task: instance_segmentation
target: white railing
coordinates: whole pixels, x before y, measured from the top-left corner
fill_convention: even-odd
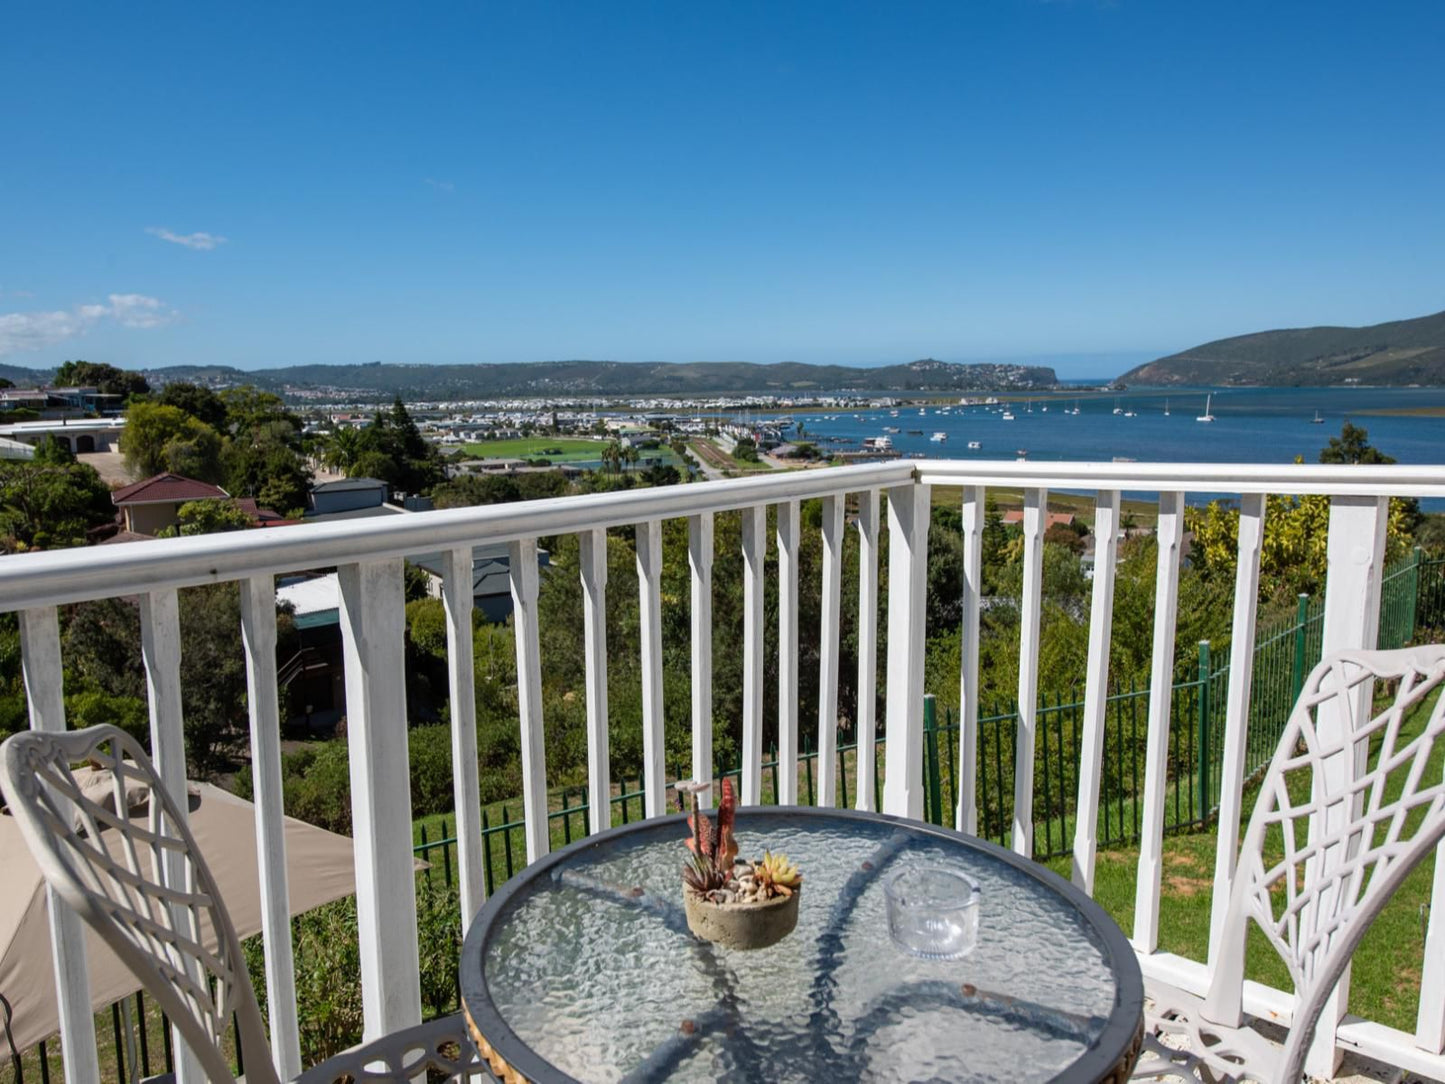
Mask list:
[[[929,511],[936,486],[961,486],[964,562],[958,828],[974,832],[983,503],[988,486],[1024,490],[1024,556],[1013,847],[1030,854],[1043,534],[1049,489],[1095,491],[1099,552],[1093,588],[1073,865],[1076,884],[1092,891],[1113,598],[1115,527],[1124,490],[1160,493],[1152,682],[1133,940],[1147,973],[1202,994],[1218,944],[1202,962],[1157,952],[1163,823],[1179,556],[1186,494],[1227,493],[1242,499],[1233,642],[1235,659],[1251,654],[1266,494],[1322,494],[1331,497],[1324,650],[1374,646],[1389,496],[1445,497],[1445,468],[897,461],[889,463],[499,506],[18,556],[0,560],[0,611],[18,611],[32,726],[64,728],[58,606],[89,599],[139,595],[154,750],[167,784],[179,791],[184,779],[177,590],[218,580],[239,582],[248,679],[267,986],[274,1059],[284,1077],[301,1068],[286,907],[274,615],[275,575],[321,567],[339,568],[366,1038],[421,1020],[404,686],[403,556],[444,550],[455,795],[463,924],[483,899],[471,638],[471,546],[506,541],[511,550],[527,853],[531,861],[549,848],[538,626],[537,538],[577,534],[583,592],[590,809],[609,809],[606,616],[608,585],[605,530],[636,527],[646,811],[665,811],[661,597],[662,521],[686,518],[691,579],[693,772],[711,779],[711,612],[715,514],[742,512],[743,640],[742,801],[761,799],[766,511],[776,508],[779,618],[779,801],[795,802],[800,720],[797,713],[800,501],[823,500],[818,742],[819,805],[834,802],[844,504],[853,498],[860,546],[857,802],[873,807],[880,493],[887,497],[888,592],[883,809],[896,815],[922,816],[923,674]],[[1347,982],[1321,1024],[1314,1071],[1331,1072],[1336,1047],[1350,1047],[1416,1072],[1445,1076],[1445,952],[1425,956],[1418,1026],[1412,1035],[1346,1016]],[[1251,667],[1230,668],[1212,928],[1218,929],[1228,895],[1241,812]],[[97,1076],[81,938],[74,917],[52,909],[67,1080],[88,1082]],[[1292,995],[1249,984],[1246,1009],[1289,1022]],[[1444,903],[1430,912],[1428,945],[1445,944]],[[1444,860],[1437,862],[1435,897],[1445,894]]]

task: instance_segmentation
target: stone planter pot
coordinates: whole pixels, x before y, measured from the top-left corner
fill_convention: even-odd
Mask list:
[[[796,927],[801,887],[790,896],[772,899],[762,903],[714,903],[686,888],[683,893],[685,910],[689,928],[696,936],[734,949],[745,950],[765,948],[778,942]]]

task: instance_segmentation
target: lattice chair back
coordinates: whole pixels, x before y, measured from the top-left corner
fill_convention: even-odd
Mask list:
[[[1248,921],[1256,922],[1289,969],[1297,992],[1292,1025],[1282,1056],[1281,1080],[1298,1081],[1323,1005],[1367,929],[1406,876],[1445,838],[1445,781],[1439,768],[1427,775],[1433,750],[1445,739],[1445,644],[1397,650],[1344,652],[1324,659],[1310,674],[1267,771],[1242,847],[1216,968],[1203,1015],[1214,1023],[1239,1025]],[[1371,702],[1377,681],[1399,682],[1392,701],[1375,715]]]
[[[117,727],[103,725],[64,734],[29,732],[14,735],[0,746],[0,784],[15,820],[43,875],[65,901],[117,953],[180,1031],[210,1082],[235,1080],[221,1043],[234,1015],[250,1084],[276,1084],[268,1043],[241,947],[212,877],[179,810],[141,746]]]

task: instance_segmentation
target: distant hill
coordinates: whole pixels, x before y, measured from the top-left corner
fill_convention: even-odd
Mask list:
[[[1445,311],[1428,316],[1358,328],[1328,326],[1267,331],[1214,341],[1141,365],[1120,376],[1119,381],[1133,385],[1189,385],[1320,386],[1353,383],[1385,385],[1445,385]]]
[[[603,361],[573,361],[464,365],[410,365],[375,363],[354,366],[306,365],[249,371],[220,366],[175,366],[145,372],[153,386],[181,380],[210,384],[248,383],[275,391],[311,394],[334,392],[340,397],[389,398],[396,393],[413,400],[464,400],[505,396],[650,395],[688,395],[712,393],[867,392],[949,392],[1048,388],[1056,385],[1055,371],[1049,367],[986,363],[962,364],[927,359],[874,369],[785,363],[769,365],[736,362],[634,363]]]

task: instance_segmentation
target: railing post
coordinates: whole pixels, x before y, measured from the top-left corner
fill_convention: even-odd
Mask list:
[[[714,520],[711,513],[695,515],[689,519],[689,551],[691,618],[692,778],[699,783],[711,784],[713,760],[712,707],[712,571],[714,544]],[[699,795],[700,802],[707,807],[712,804],[712,791],[710,787]]]
[[[539,584],[537,540],[530,538],[509,542],[509,577],[512,595],[522,770],[524,834],[528,863],[548,854],[550,847],[546,780],[544,730],[541,687],[538,611],[537,606]]]
[[[820,600],[818,719],[817,749],[818,753],[817,805],[824,807],[837,806],[837,752],[841,573],[843,561],[844,521],[844,494],[826,496],[822,502],[822,578]]]
[[[421,1014],[405,690],[403,681],[405,618],[402,560],[398,558],[340,566],[340,624],[343,638],[358,929],[365,1040],[369,1041],[421,1022]]]
[[[606,529],[594,529],[579,535],[579,561],[584,603],[584,648],[588,762],[588,832],[594,834],[611,827],[611,802],[606,617],[606,588],[608,576],[608,547]]]
[[[272,1059],[279,1077],[287,1081],[299,1074],[301,1067],[285,844],[280,722],[276,665],[276,601],[273,576],[266,574],[239,583],[243,649],[246,659],[248,703],[255,810],[258,885],[262,914],[264,962]],[[473,729],[472,777],[475,781],[476,755]],[[471,797],[475,804],[478,794],[474,786]],[[466,662],[472,662],[469,647]]]
[[[1085,698],[1078,764],[1078,791],[1073,848],[1072,878],[1075,885],[1092,896],[1097,846],[1098,806],[1102,789],[1102,773],[1108,699],[1109,671],[1121,493],[1117,490],[1102,490],[1097,493],[1095,526],[1096,554],[1090,614],[1090,632],[1087,653]],[[1060,741],[1061,764],[1069,760]],[[1061,798],[1064,778],[1061,766]]]
[[[1292,676],[1292,701],[1297,700],[1302,690],[1309,667],[1306,657],[1307,645],[1306,631],[1309,618],[1308,614],[1310,597],[1307,593],[1301,592],[1298,596],[1295,635],[1295,647]]]
[[[978,685],[980,616],[982,589],[982,531],[984,523],[985,491],[983,486],[964,486],[962,499],[963,572],[962,583],[962,620],[960,686],[959,752],[956,786],[957,804],[955,812],[955,829],[962,832],[978,835],[977,813],[978,733],[979,694]]]
[[[1210,698],[1211,672],[1209,640],[1201,640],[1198,645],[1198,675],[1199,685],[1197,699],[1196,765],[1197,785],[1196,803],[1198,821],[1206,822],[1210,811],[1209,788],[1209,738],[1211,709]]]
[[[766,506],[755,506],[741,509],[744,603],[742,746],[740,753],[740,802],[745,805],[761,804],[762,722],[763,718],[764,584]]]
[[[1332,497],[1330,507],[1322,654],[1326,656],[1342,650],[1375,648],[1378,639],[1382,581],[1389,503],[1386,497]],[[1314,1041],[1305,1061],[1308,1074],[1329,1078],[1337,1069],[1341,1055],[1336,1043],[1336,1030],[1348,1007],[1351,971],[1348,964],[1321,1012]],[[1367,681],[1358,688],[1355,704],[1347,706],[1337,701],[1320,707],[1317,725],[1321,744],[1340,741],[1353,719],[1368,719],[1373,686]],[[1329,788],[1332,793],[1343,793],[1363,769],[1368,750],[1361,745],[1355,758],[1340,756],[1326,758],[1318,769],[1330,776]],[[1306,862],[1306,881],[1352,860],[1359,839],[1330,849]],[[1311,818],[1310,838],[1338,827],[1336,822],[1359,815],[1361,797],[1350,808],[1339,806],[1317,811]],[[1337,904],[1333,891],[1326,890],[1312,906],[1328,914]]]
[[[1047,489],[1025,489],[1023,511],[1024,561],[1020,616],[1021,623],[1016,728],[1014,802],[1011,848],[1017,853],[1030,858],[1033,853],[1033,798],[1038,682],[1038,666],[1041,637],[1041,606],[1043,542],[1047,517]]]
[[[663,692],[663,659],[661,617],[662,536],[660,520],[650,520],[636,525],[636,563],[639,582],[640,606],[641,683],[643,723],[644,805],[647,818],[666,814],[665,730]],[[544,798],[543,819],[546,814]]]
[[[913,483],[888,488],[889,546],[889,583],[886,706],[886,754],[883,812],[920,820],[923,814],[922,763],[923,681],[926,605],[927,540],[930,512],[931,486]]]
[[[85,930],[80,919],[47,883],[45,893],[51,933],[50,937],[56,985],[56,998],[66,1084],[89,1084],[100,1079],[85,943]],[[54,606],[21,611],[18,615],[22,652],[22,675],[32,730],[63,734],[66,728],[63,694],[63,672],[58,616]]]
[[[879,494],[875,488],[858,494],[857,528],[859,536],[858,671],[855,737],[857,783],[855,789],[856,809],[872,812],[876,807],[876,733],[878,598],[878,550]]]
[[[1139,863],[1137,868],[1133,944],[1140,953],[1152,953],[1158,944],[1159,904],[1162,881],[1162,845],[1168,777],[1170,733],[1172,727],[1180,551],[1182,542],[1184,493],[1180,492],[1160,492],[1156,533],[1157,549],[1154,621],[1146,745],[1146,761]]]
[[[778,769],[780,776],[775,798],[778,805],[796,805],[798,792],[798,631],[799,605],[798,576],[800,533],[800,502],[796,499],[779,502],[776,513],[778,568]]]

